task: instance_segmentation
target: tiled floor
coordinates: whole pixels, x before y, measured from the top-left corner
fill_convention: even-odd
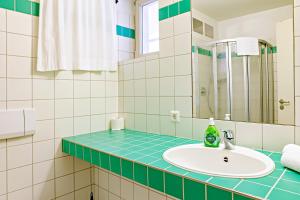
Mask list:
[[[63,143],[63,150],[64,152],[86,161],[144,185],[168,194],[179,199],[191,200],[201,198],[211,200],[222,198],[223,199],[268,199],[272,200],[283,199],[293,200],[300,199],[300,174],[286,169],[280,163],[281,154],[273,152],[260,151],[268,156],[276,163],[276,168],[272,174],[261,178],[249,179],[237,179],[216,177],[190,172],[171,165],[163,160],[162,155],[166,149],[176,146],[186,144],[200,143],[200,141],[169,136],[126,130],[124,131],[106,131],[64,138]],[[192,189],[193,188],[197,189],[197,193]]]

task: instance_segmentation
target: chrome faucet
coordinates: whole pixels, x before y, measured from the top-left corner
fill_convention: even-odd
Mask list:
[[[235,147],[233,143],[234,136],[233,135],[233,131],[231,130],[222,130],[220,131],[224,133],[224,141],[225,149],[230,150],[234,150],[235,148]]]

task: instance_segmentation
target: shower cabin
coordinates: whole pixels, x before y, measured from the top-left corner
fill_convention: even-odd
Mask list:
[[[194,117],[199,118],[206,118],[213,117],[216,119],[224,119],[226,115],[230,120],[239,121],[267,123],[274,123],[275,117],[275,113],[274,104],[275,100],[274,89],[274,73],[273,52],[275,50],[267,41],[259,40],[259,55],[251,55],[239,56],[237,53],[237,41],[234,39],[230,39],[207,43],[197,47],[193,46],[193,80],[194,88],[193,92],[194,100]]]

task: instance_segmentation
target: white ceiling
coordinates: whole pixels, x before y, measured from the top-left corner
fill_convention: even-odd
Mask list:
[[[192,0],[192,7],[209,16],[217,20],[223,20],[249,14],[266,10],[283,6],[293,4],[293,0]]]

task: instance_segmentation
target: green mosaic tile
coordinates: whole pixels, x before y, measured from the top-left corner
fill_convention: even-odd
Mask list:
[[[129,179],[133,180],[133,162],[123,159],[121,161],[122,165],[121,163],[122,171],[122,176],[123,176]]]
[[[31,2],[27,0],[16,0],[16,11],[19,12],[27,14],[31,14]]]
[[[165,174],[165,192],[170,195],[179,199],[182,199],[183,197],[183,188],[182,186],[183,182],[181,177],[172,174],[166,173]]]
[[[74,143],[70,143],[70,153],[68,153],[72,156],[75,156],[75,144]]]
[[[179,2],[179,13],[182,14],[190,11],[191,9],[191,4],[190,0],[183,0]]]
[[[285,180],[280,180],[276,186],[277,189],[280,189],[296,193],[300,195],[300,182],[289,181]]]
[[[84,147],[84,155],[83,159],[87,162],[91,162],[91,152],[90,148]]]
[[[249,179],[250,183],[251,182],[257,183],[269,186],[273,186],[277,180],[277,178],[269,177],[271,176],[268,176],[260,178]]]
[[[252,198],[248,197],[236,194],[233,195],[233,200],[255,200]]]
[[[92,154],[91,163],[97,166],[100,166],[100,152],[99,152],[95,150],[91,150],[91,156]]]
[[[273,161],[280,162],[281,158],[281,154],[279,153],[273,153],[269,156]]]
[[[170,172],[180,175],[184,176],[184,175],[189,173],[189,171],[179,168],[175,166],[170,166],[172,167],[168,167],[167,170]]]
[[[201,183],[196,182],[188,179],[184,179],[184,200],[205,200],[205,185]]]
[[[109,155],[105,153],[102,153],[101,151],[100,156],[100,161],[101,167],[105,169],[110,170],[110,168]]]
[[[151,166],[153,166],[160,169],[165,169],[171,166],[171,164],[170,164],[165,161],[161,159],[161,160],[156,161],[152,163],[151,162]]]
[[[161,21],[165,19],[169,18],[169,7],[168,6],[166,7],[160,8],[159,11],[159,20]]]
[[[10,10],[14,10],[15,8],[15,4],[14,0],[0,0],[0,8],[9,9]]]
[[[243,181],[243,182],[239,184],[235,190],[243,193],[250,194],[252,196],[260,197],[261,198],[265,197],[265,196],[271,188],[272,187],[265,186],[260,184],[256,184],[251,182],[245,181]]]
[[[134,163],[134,179],[135,181],[144,185],[148,185],[147,174],[147,167],[143,165],[136,163]]]
[[[39,16],[40,8],[40,4],[35,2],[32,2],[32,15],[37,16]]]
[[[298,200],[300,199],[300,195],[292,193],[278,189],[275,188],[271,193],[269,197],[267,198],[270,200]]]
[[[149,186],[159,191],[164,192],[164,175],[162,171],[152,168],[148,168],[148,172]]]
[[[184,176],[197,180],[206,182],[204,181],[208,181],[211,177],[211,176],[203,174],[193,173],[194,172],[190,172]]]
[[[125,27],[118,25],[117,24],[116,29],[117,35],[133,39],[135,38],[135,30],[130,28]]]
[[[121,167],[120,158],[114,156],[110,156],[110,161],[111,171],[115,173],[120,175],[121,173]]]
[[[171,4],[169,7],[169,17],[173,17],[179,14],[179,3],[177,2],[178,3]]]
[[[77,143],[75,147],[76,151],[76,157],[82,160],[83,160],[83,147],[81,145],[77,145]]]
[[[62,151],[65,153],[69,153],[70,151],[70,142],[63,140],[62,143]]]
[[[207,186],[207,200],[232,200],[232,193],[224,190],[222,190],[218,188],[210,186]]]
[[[292,171],[288,170],[287,170],[284,175],[283,178],[283,179],[297,182],[300,182],[300,174],[297,172]]]
[[[225,188],[231,189],[235,187],[240,181],[240,179],[228,178],[217,177],[213,177],[210,181],[209,179],[209,183],[215,184],[216,185],[221,186]]]
[[[280,169],[276,169],[269,175],[276,178],[281,176],[284,171],[285,170]]]

